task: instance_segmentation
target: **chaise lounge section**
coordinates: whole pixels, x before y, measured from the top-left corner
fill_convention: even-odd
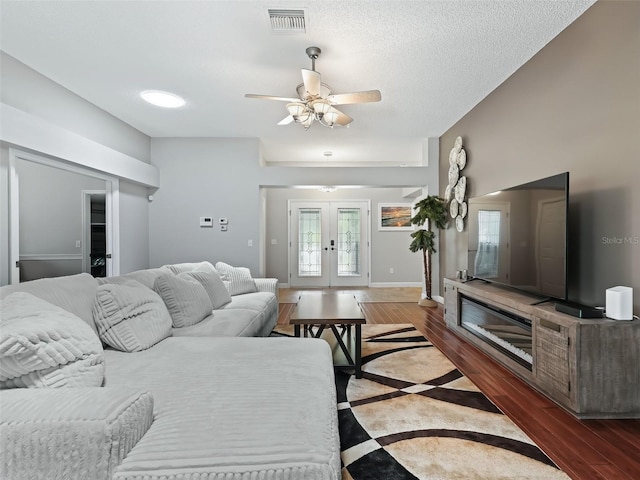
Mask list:
[[[0,289],[3,304],[0,347],[2,423],[0,477],[11,479],[34,478],[95,479],[190,479],[210,480],[297,479],[338,480],[341,476],[334,376],[330,349],[324,341],[312,339],[258,338],[253,335],[268,335],[277,319],[277,298],[273,291],[236,292],[233,275],[218,274],[231,300],[192,325],[178,327],[163,320],[158,328],[136,323],[139,313],[159,304],[153,290],[159,277],[205,271],[219,273],[211,264],[162,267],[99,281],[86,274],[30,282]],[[16,344],[22,351],[23,364],[34,366],[45,356],[35,345],[49,338],[46,348],[71,359],[65,363],[31,372],[33,388],[5,388],[21,383],[7,377],[9,363],[16,362]],[[98,293],[103,289],[108,297],[120,292],[112,286],[148,289],[145,295],[154,301],[132,306],[109,300],[108,315],[94,323]],[[165,304],[168,313],[186,299],[179,295],[163,297],[161,292],[158,297],[177,300],[175,305]],[[55,376],[57,389],[41,385]],[[274,281],[264,280],[262,290],[274,289]],[[104,337],[123,348],[103,345]],[[105,325],[117,331],[106,336]],[[225,294],[206,287],[208,294]],[[185,310],[198,311],[185,302]],[[155,340],[149,348],[136,348]],[[131,332],[141,338],[130,341]],[[233,272],[245,278],[248,272]],[[119,313],[110,310],[120,304]]]

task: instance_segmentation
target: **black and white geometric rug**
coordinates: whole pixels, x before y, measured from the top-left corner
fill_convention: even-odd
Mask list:
[[[540,449],[437,349],[411,325],[364,325],[362,331],[363,378],[357,379],[345,372],[336,372],[343,480],[421,480],[442,479],[487,480],[514,479],[565,480],[569,479]],[[277,326],[277,333],[291,335],[291,326]]]

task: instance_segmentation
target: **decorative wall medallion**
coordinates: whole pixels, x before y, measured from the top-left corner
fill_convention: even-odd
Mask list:
[[[454,190],[454,196],[458,203],[463,203],[464,201],[465,196],[466,192],[466,178],[465,176],[461,176],[458,181],[453,190]]]
[[[465,168],[467,161],[467,156],[462,144],[462,137],[458,136],[455,140],[453,148],[450,152],[449,159],[450,166],[448,174],[449,185],[445,188],[445,201],[450,202],[449,207],[449,214],[455,221],[457,231],[461,233],[464,229],[464,219],[467,214],[467,204],[465,200],[467,183],[467,178],[459,173]]]
[[[461,171],[466,165],[466,152],[465,150],[461,150],[458,154],[456,160],[458,167]]]
[[[456,199],[452,199],[450,205],[450,216],[455,219],[458,215],[458,201],[457,203]]]
[[[453,189],[452,189],[451,185],[447,185],[444,196],[445,201],[448,202],[451,200],[451,197]]]
[[[450,153],[449,160],[451,166],[456,165],[458,162],[458,158],[459,152],[454,148],[453,148]]]
[[[454,148],[458,151],[456,152],[460,152],[462,148],[462,140],[461,136],[458,136],[455,141],[454,144]]]
[[[452,165],[451,164],[448,174],[449,181],[449,185],[453,188],[457,183],[459,178],[459,170],[456,164]]]

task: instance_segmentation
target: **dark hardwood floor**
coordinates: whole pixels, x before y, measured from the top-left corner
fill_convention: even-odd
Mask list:
[[[442,305],[432,309],[420,307],[415,303],[362,303],[368,323],[411,323],[454,363],[459,370],[469,378],[545,452],[564,471],[574,480],[640,480],[640,420],[579,420],[533,389],[472,345],[446,328],[444,321]],[[287,324],[294,304],[280,303],[279,324]]]

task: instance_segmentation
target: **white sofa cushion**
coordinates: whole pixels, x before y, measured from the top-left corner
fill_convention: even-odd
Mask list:
[[[104,376],[104,361],[102,345],[99,338],[86,323],[68,311],[25,292],[16,292],[3,299],[0,303],[0,388],[47,388],[93,386],[101,386]]]
[[[229,292],[232,296],[237,295],[256,292],[257,288],[249,269],[245,267],[234,267],[223,262],[218,262],[215,267],[225,284]]]
[[[130,354],[106,349],[107,362],[106,387],[128,387],[150,391],[154,398],[154,421],[149,430],[127,456],[117,470],[116,479],[157,480],[177,479],[238,480],[340,480],[340,454],[334,376],[330,347],[325,341],[316,339],[257,338],[172,337],[147,350]]]
[[[177,328],[185,327],[193,325],[201,321],[212,313],[213,307],[212,303],[206,290],[196,279],[189,277],[182,277],[172,274],[165,274],[158,277],[155,281],[154,290],[160,294],[171,316],[173,326]]]
[[[231,302],[232,298],[219,275],[216,271],[191,271],[177,275],[180,277],[185,277],[194,279],[200,283],[205,289],[212,303],[213,309],[218,309]]]
[[[16,292],[27,292],[50,303],[70,312],[85,322],[97,333],[97,329],[93,321],[92,308],[93,299],[99,282],[88,273],[51,278],[46,278],[0,287],[0,298],[4,298],[9,295]]]
[[[149,429],[153,421],[153,396],[138,389],[94,388],[75,388],[71,389],[41,389],[37,391],[7,390],[0,392],[2,435],[0,439],[0,479],[14,479],[113,480],[118,466]]]
[[[163,274],[171,273],[171,270],[163,266],[163,267],[141,270],[136,271],[114,277],[105,277],[97,279],[98,284],[123,284],[132,280],[136,281],[153,290],[156,278]]]
[[[216,272],[215,267],[211,263],[207,261],[202,262],[188,263],[183,263],[170,265],[166,265],[162,268],[167,268],[177,275],[187,272],[195,271]]]
[[[112,347],[122,351],[131,352],[147,349],[167,337],[171,335],[172,319],[162,299],[157,293],[138,282],[133,280],[129,280],[121,284],[103,284],[98,287],[93,307],[94,317],[100,337],[104,342]]]

